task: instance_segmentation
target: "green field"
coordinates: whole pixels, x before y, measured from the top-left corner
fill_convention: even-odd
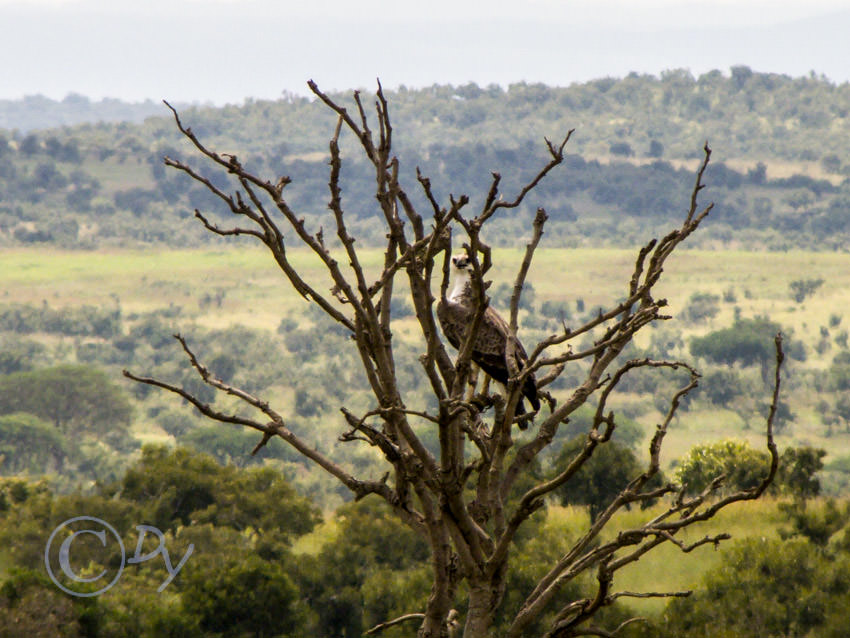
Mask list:
[[[197,299],[205,293],[226,290],[226,303],[217,317],[199,316],[201,323],[227,321],[274,328],[280,316],[300,302],[266,252],[245,242],[242,247],[217,250],[171,250],[86,252],[11,248],[0,254],[0,284],[4,303],[48,301],[51,305],[106,304],[117,297],[128,311],[148,309],[174,304],[197,310]],[[744,316],[763,314],[794,330],[798,337],[814,336],[831,314],[842,314],[850,301],[850,256],[838,253],[803,252],[683,251],[673,256],[659,290],[669,301],[674,315],[694,292],[723,293],[732,288],[738,301],[725,307],[714,323],[722,325],[730,322],[734,305],[740,306]],[[584,300],[588,306],[606,305],[624,295],[637,249],[543,249],[538,251],[528,278],[540,300]],[[496,283],[509,280],[522,254],[517,248],[496,250],[492,278]],[[797,278],[823,278],[826,282],[806,304],[796,304],[789,294],[789,283]],[[319,285],[324,275],[319,264],[305,249],[290,250],[292,261]],[[363,261],[377,272],[381,254],[375,250],[363,250]]]
[[[619,572],[616,581],[616,590],[643,592],[688,590],[698,588],[703,575],[721,564],[724,550],[730,546],[728,541],[715,548],[711,545],[704,546],[687,555],[671,544],[665,544],[655,549],[639,561]],[[778,508],[778,501],[767,498],[759,501],[740,503],[722,511],[711,520],[683,531],[679,539],[686,544],[724,532],[729,533],[734,541],[754,537],[776,538],[783,520]],[[587,512],[582,508],[549,505],[545,526],[554,529],[562,542],[559,548],[565,553],[588,525]],[[325,543],[333,542],[338,534],[338,524],[335,519],[329,518],[311,533],[300,538],[294,546],[295,554],[316,554]],[[646,511],[635,509],[619,513],[610,524],[610,530],[619,530],[640,524],[662,510],[657,507]],[[667,603],[666,599],[633,599],[628,603],[638,614],[656,614],[661,612]]]
[[[12,249],[0,254],[0,304],[47,304],[54,308],[88,305],[119,307],[130,324],[134,315],[166,308],[181,308],[169,321],[186,335],[197,329],[223,328],[236,324],[275,332],[282,318],[303,319],[308,304],[292,291],[267,254],[246,242],[243,247],[218,250],[178,250],[71,252]],[[658,292],[668,298],[673,317],[682,313],[693,293],[711,293],[721,297],[719,314],[707,324],[697,325],[675,318],[669,323],[685,338],[730,325],[736,314],[745,317],[767,316],[806,345],[806,361],[791,361],[787,370],[786,400],[797,417],[792,427],[778,437],[780,447],[805,444],[826,448],[829,460],[850,456],[850,431],[827,433],[817,414],[818,393],[800,380],[828,367],[838,347],[819,352],[814,346],[823,336],[823,329],[838,333],[850,320],[843,316],[850,300],[850,256],[835,253],[714,251],[682,251],[673,257]],[[534,288],[536,305],[546,301],[582,302],[587,308],[610,305],[623,297],[637,250],[589,249],[540,249],[528,279]],[[619,574],[617,589],[636,591],[669,591],[697,587],[703,573],[720,564],[723,553],[707,546],[688,556],[667,544]],[[731,411],[700,405],[675,419],[665,443],[663,461],[667,468],[694,445],[722,438],[745,438],[760,448],[764,446],[763,419],[746,420]],[[686,531],[685,543],[726,530],[735,537],[776,536],[781,517],[775,500],[736,505],[707,523]],[[587,513],[581,508],[550,506],[546,525],[563,532],[564,548],[586,523]],[[337,522],[328,515],[325,523],[296,543],[295,552],[314,554],[337,533]],[[290,257],[319,291],[331,287],[318,262],[308,251],[293,250]],[[509,282],[522,254],[519,249],[494,252],[493,285]],[[653,407],[634,408],[648,402],[645,395],[625,396],[648,439],[658,419]],[[132,434],[145,443],[171,440],[162,429],[141,416],[133,425]],[[825,283],[803,303],[794,302],[789,289],[791,280],[822,278]],[[634,510],[620,513],[611,528],[620,529],[648,518],[648,512]],[[630,603],[640,613],[657,614],[667,601],[651,598]],[[413,319],[398,320],[393,326],[402,339],[411,339],[416,329]],[[371,273],[379,272],[381,253],[368,249],[362,256]],[[205,297],[223,293],[221,306],[204,303]],[[332,440],[342,427],[342,423],[325,423]],[[287,390],[276,385],[271,397],[278,400]]]

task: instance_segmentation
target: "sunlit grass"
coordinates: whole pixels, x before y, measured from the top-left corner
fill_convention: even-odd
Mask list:
[[[13,248],[0,253],[0,280],[3,301],[39,302],[44,299],[53,304],[103,303],[116,295],[125,307],[149,307],[187,303],[205,294],[225,289],[225,306],[220,314],[265,312],[267,324],[275,324],[283,312],[301,300],[292,290],[266,250],[246,242],[236,247],[218,249],[94,251],[90,252]],[[743,316],[767,315],[801,335],[815,335],[832,314],[842,315],[850,300],[850,258],[838,253],[769,253],[734,251],[683,251],[673,256],[657,292],[668,300],[671,313],[680,313],[693,293],[706,292],[721,295],[730,289],[737,300],[720,303],[720,314],[712,323],[719,326],[731,323],[736,306]],[[539,300],[583,301],[586,308],[608,305],[624,296],[637,251],[624,249],[542,249],[537,252],[528,278]],[[316,257],[306,249],[289,250],[290,260],[319,291],[325,293],[332,284]],[[495,283],[509,282],[523,252],[517,249],[501,249],[494,252],[494,268],[489,275]],[[789,285],[795,278],[824,278],[823,288],[800,305],[791,300]],[[360,257],[370,275],[377,275],[381,266],[382,253],[375,249],[363,249]],[[337,254],[342,270],[347,269],[347,258]]]
[[[339,531],[339,525],[333,515],[325,516],[325,520],[310,533],[302,536],[297,539],[292,548],[295,555],[317,555],[323,546],[334,541],[338,535]]]
[[[738,503],[722,510],[713,519],[688,528],[676,537],[685,544],[693,543],[705,537],[725,533],[731,534],[733,540],[720,543],[716,549],[711,543],[686,554],[673,544],[668,543],[654,549],[638,561],[622,569],[615,578],[614,591],[651,592],[667,592],[689,590],[699,586],[704,574],[720,565],[725,551],[733,541],[751,537],[778,537],[777,528],[782,520],[776,499],[766,498],[760,500]],[[570,530],[566,538],[573,538],[587,527],[589,519],[583,508],[568,508],[549,506],[547,524]],[[664,510],[664,504],[645,510],[637,508],[625,510],[616,515],[609,524],[610,533],[603,534],[603,539],[609,538],[619,531],[639,526]],[[638,614],[658,614],[666,604],[666,599],[631,599],[628,603]]]

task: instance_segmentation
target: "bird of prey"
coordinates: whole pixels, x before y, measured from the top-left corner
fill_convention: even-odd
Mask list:
[[[513,343],[513,362],[517,370],[522,368],[526,363],[528,358],[525,350],[506,322],[492,307],[488,306],[485,311],[472,347],[471,359],[494,380],[506,385],[511,375],[508,360],[508,344]],[[454,277],[454,285],[449,295],[437,305],[437,313],[445,336],[456,349],[460,348],[473,321],[475,313],[475,301],[473,295],[471,262],[466,254],[452,256],[452,273]],[[522,394],[529,402],[534,410],[540,410],[540,402],[534,376],[530,374],[525,378],[522,388]],[[522,398],[516,405],[515,415],[519,416],[525,414]]]

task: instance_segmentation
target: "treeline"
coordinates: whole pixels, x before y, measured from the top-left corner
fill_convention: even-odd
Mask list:
[[[705,245],[729,244],[757,248],[845,248],[849,242],[850,168],[843,156],[848,143],[848,88],[816,77],[800,78],[758,73],[735,66],[728,77],[717,71],[695,78],[685,71],[602,80],[561,88],[524,84],[507,87],[438,86],[417,90],[399,89],[388,94],[404,180],[423,212],[431,209],[416,185],[415,167],[431,178],[438,198],[447,200],[449,193],[484,196],[493,170],[501,173],[506,194],[528,180],[547,158],[542,137],[555,138],[575,127],[566,168],[544,182],[529,207],[495,225],[492,243],[520,243],[536,206],[544,205],[551,216],[549,235],[560,245],[592,244],[625,245],[643,240],[647,228],[669,223],[682,207],[693,178],[691,167],[707,138],[715,153],[706,181],[716,208],[700,240]],[[189,159],[193,153],[165,112],[140,124],[88,124],[43,131],[0,133],[0,244],[48,243],[85,248],[132,244],[192,245],[217,241],[191,218],[196,207],[219,223],[226,223],[227,211],[206,189],[161,163],[164,155]],[[222,152],[235,153],[249,169],[275,182],[282,174],[291,177],[290,201],[312,227],[327,226],[327,140],[335,125],[323,108],[309,99],[290,96],[278,101],[247,101],[243,106],[187,109],[181,116],[201,139]],[[369,168],[352,154],[353,140],[343,140],[343,201],[352,218],[352,228],[364,242],[382,240]],[[777,177],[775,162],[817,168],[817,178],[805,174]],[[211,174],[216,184],[229,191],[232,186]]]
[[[609,77],[563,87],[521,82],[504,87],[496,85],[438,85],[417,89],[403,87],[385,91],[396,124],[395,141],[404,151],[450,140],[467,147],[480,142],[498,148],[517,148],[546,134],[552,138],[573,127],[578,131],[571,145],[581,155],[599,156],[613,154],[680,159],[697,156],[704,139],[709,139],[724,159],[823,161],[830,172],[846,171],[847,126],[850,84],[837,85],[822,76],[791,77],[783,74],[755,72],[745,66],[735,66],[727,71],[713,70],[695,77],[686,69],[667,70],[658,76],[633,73],[624,78]],[[244,155],[273,148],[285,155],[324,151],[334,124],[333,116],[307,98],[287,93],[277,101],[246,99],[242,105],[185,107],[197,133]],[[169,114],[156,95],[154,102],[131,104],[110,100],[95,102],[73,93],[59,103],[37,95],[15,101],[0,100],[0,126],[16,141],[32,129],[49,129],[67,125],[61,135],[79,135],[99,146],[116,147],[136,137],[145,147],[172,129]],[[36,127],[22,125],[25,112],[34,115],[60,106],[77,114],[52,125],[43,119]],[[117,104],[128,113],[135,108],[144,109],[145,121],[135,128],[119,123],[100,126],[121,114]],[[372,104],[374,86],[360,87],[364,106]],[[120,117],[125,122],[137,119],[126,114]],[[333,97],[349,99],[348,92]]]
[[[37,638],[60,635],[70,638],[167,637],[282,637],[355,638],[376,624],[422,608],[430,590],[428,546],[379,502],[370,498],[340,508],[333,516],[332,532],[316,533],[321,510],[294,490],[282,474],[267,468],[237,468],[185,449],[147,446],[139,460],[115,481],[102,482],[93,493],[54,494],[44,483],[0,479],[0,538],[5,569],[0,588],[0,634],[13,638]],[[759,526],[759,537],[734,541],[723,553],[717,567],[708,571],[692,597],[671,602],[664,613],[625,627],[623,636],[811,635],[840,636],[847,630],[843,606],[850,564],[850,510],[845,502],[813,500],[802,497],[770,505],[778,534]],[[110,523],[132,553],[141,523],[159,529],[173,566],[193,546],[191,554],[162,592],[157,591],[169,575],[160,556],[138,564],[127,564],[114,586],[97,597],[66,596],[44,573],[45,543],[52,530],[82,512]],[[564,511],[536,514],[516,544],[524,562],[507,583],[504,625],[585,520],[581,514]],[[87,576],[115,572],[116,562],[100,543],[87,543],[80,537],[72,548],[73,565]],[[595,620],[613,627],[636,614],[623,598]],[[576,600],[594,589],[589,577],[564,585],[558,600]],[[57,568],[53,574],[76,592],[89,593],[101,589],[105,582],[69,582]],[[409,635],[409,624],[383,632],[393,638]],[[530,629],[541,636],[551,616]],[[466,611],[459,601],[456,606],[462,618]]]

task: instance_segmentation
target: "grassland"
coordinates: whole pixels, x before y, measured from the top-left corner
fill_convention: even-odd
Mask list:
[[[236,324],[275,331],[282,317],[302,319],[308,304],[293,291],[267,254],[246,241],[242,246],[218,250],[172,250],[83,252],[10,249],[0,256],[0,303],[46,303],[55,307],[90,304],[106,308],[119,304],[125,317],[161,308],[178,307],[182,310],[173,320],[174,328],[190,334],[192,324],[218,329]],[[805,370],[826,368],[835,353],[835,348],[819,353],[814,347],[826,329],[835,332],[847,328],[850,317],[836,327],[829,323],[842,318],[850,303],[850,256],[838,253],[798,252],[683,251],[673,257],[658,292],[668,299],[672,325],[687,341],[688,337],[732,324],[736,312],[744,317],[767,316],[808,346]],[[580,299],[588,309],[608,305],[623,296],[637,250],[617,249],[547,249],[538,251],[528,279],[534,286],[536,304],[548,300],[575,303]],[[666,462],[680,457],[695,444],[720,438],[744,438],[761,447],[761,428],[757,422],[747,422],[734,412],[718,409],[696,409],[677,422],[666,443]],[[817,397],[810,391],[796,391],[784,397],[799,420],[779,443],[825,447],[832,458],[850,454],[850,432],[835,432],[828,439],[817,413]],[[719,314],[707,324],[694,324],[678,319],[693,293],[712,293],[727,300],[719,303]],[[291,250],[289,256],[318,290],[328,290],[331,285],[315,257],[305,250]],[[491,275],[495,284],[509,281],[522,255],[518,249],[497,250]],[[799,278],[822,278],[825,284],[803,303],[793,301],[788,284]],[[396,321],[393,328],[401,339],[412,339],[417,331],[413,318]],[[381,257],[377,250],[364,250],[363,261],[372,274],[379,272]],[[655,420],[651,412],[638,421],[647,423],[647,438]],[[208,304],[209,297],[219,294],[222,304]],[[792,376],[802,364],[790,363]],[[149,440],[147,433],[138,432],[140,439]],[[638,345],[648,345],[648,335]],[[690,357],[685,346],[683,356]]]
[[[116,297],[127,311],[147,310],[173,304],[196,310],[200,323],[227,321],[274,329],[281,316],[301,303],[265,252],[247,244],[242,247],[223,250],[140,250],[89,252],[12,248],[0,253],[0,281],[2,302],[49,303],[55,306],[115,303]],[[683,251],[672,258],[659,290],[669,300],[672,313],[682,310],[691,294],[705,292],[721,295],[730,290],[737,296],[734,304],[724,305],[713,323],[719,326],[730,323],[736,305],[744,316],[765,315],[793,330],[800,339],[814,338],[832,314],[842,315],[850,302],[850,257],[844,254],[794,251],[783,253],[728,251]],[[623,296],[637,250],[619,249],[554,249],[539,250],[529,276],[539,300],[583,300],[588,307],[608,304]],[[509,280],[521,257],[519,249],[497,250],[492,278],[496,283]],[[826,281],[814,297],[802,304],[794,303],[788,288],[791,281],[802,278],[822,278]],[[305,250],[290,250],[291,260],[318,286],[325,277],[317,260]],[[214,316],[204,316],[193,303],[204,295],[226,290],[225,304]],[[381,255],[376,251],[363,251],[365,264],[377,273]]]
[[[655,549],[640,560],[618,572],[617,589],[623,591],[649,592],[654,591],[680,591],[698,588],[704,574],[722,564],[723,552],[729,547],[729,543],[722,543],[716,548],[711,545],[704,546],[687,555],[671,544],[665,544]],[[684,531],[679,539],[686,544],[698,541],[704,537],[726,532],[735,540],[757,537],[776,538],[783,519],[778,507],[779,501],[769,498],[757,501],[741,503],[724,510],[711,520]],[[555,551],[567,551],[572,543],[588,528],[588,514],[583,508],[549,505],[544,525],[552,532],[551,538],[557,538]],[[293,548],[296,554],[317,554],[324,544],[335,540],[339,531],[338,522],[332,518],[328,518],[310,534],[300,537]],[[610,524],[611,530],[620,530],[641,524],[661,509],[646,511],[635,509],[619,513]],[[628,603],[637,613],[649,615],[660,613],[668,602],[664,598],[634,599]],[[819,505],[811,505],[816,511]]]
[[[301,317],[308,305],[290,289],[265,251],[248,245],[224,250],[175,250],[72,252],[13,249],[0,254],[0,303],[49,303],[52,307],[119,304],[125,316],[171,306],[183,308],[175,320],[179,329],[195,324],[215,328],[238,324],[275,331],[282,317]],[[708,324],[698,325],[674,319],[673,324],[687,336],[730,325],[737,311],[742,317],[767,316],[810,346],[821,338],[832,317],[842,318],[850,300],[850,256],[834,253],[789,252],[785,253],[684,251],[672,258],[659,292],[669,300],[671,315],[680,315],[692,294],[699,292],[725,296],[718,315]],[[540,249],[529,276],[538,304],[543,301],[583,302],[587,308],[608,305],[623,296],[637,250]],[[638,592],[694,588],[705,571],[719,564],[723,553],[704,546],[696,559],[684,559],[675,547],[664,547],[622,572],[617,587]],[[751,427],[729,411],[704,409],[690,412],[674,424],[665,446],[665,462],[682,456],[693,444],[726,437],[747,438],[762,446],[761,427]],[[742,504],[690,532],[685,541],[726,530],[735,538],[776,535],[779,518],[776,501]],[[785,397],[800,420],[788,434],[780,438],[780,446],[804,443],[825,447],[832,458],[850,454],[850,433],[837,433],[827,439],[813,414],[816,397],[795,393]],[[563,531],[565,542],[586,522],[586,511],[552,506],[546,524]],[[319,263],[306,251],[292,250],[291,258],[320,291],[330,288]],[[331,517],[313,533],[299,540],[295,552],[314,553],[336,533],[336,523]],[[521,257],[520,250],[497,250],[492,278],[497,284],[509,280]],[[825,284],[803,303],[794,302],[788,289],[791,280],[822,277]],[[835,350],[820,353],[809,347],[805,368],[826,368]],[[145,431],[144,423],[134,425],[134,433],[142,440],[163,440],[160,429]],[[662,609],[664,601],[650,600],[633,603],[641,613],[654,614]],[[378,251],[364,251],[363,259],[372,273],[380,268],[381,257]],[[647,514],[635,511],[621,513],[614,528],[626,526]],[[412,319],[403,319],[394,326],[403,339],[416,332]],[[221,307],[203,302],[203,298],[223,292]],[[845,328],[850,319],[845,317],[838,327]]]
[[[268,254],[246,242],[242,247],[219,250],[140,250],[89,252],[8,248],[0,257],[0,303],[48,303],[52,306],[120,304],[125,313],[148,311],[171,305],[183,307],[184,314],[202,325],[217,326],[237,323],[260,328],[275,329],[282,316],[304,309],[305,303],[288,285]],[[840,253],[791,251],[782,253],[731,251],[682,251],[673,257],[658,290],[668,301],[672,316],[682,312],[693,293],[731,294],[735,301],[719,304],[720,312],[708,325],[696,326],[674,322],[686,335],[732,324],[735,311],[746,317],[767,316],[806,343],[814,343],[832,316],[841,317],[850,305],[850,256]],[[607,306],[624,295],[637,250],[624,249],[549,249],[539,249],[527,281],[534,286],[537,303],[548,300],[574,302],[581,299],[587,308]],[[311,252],[290,249],[290,259],[319,290],[326,290],[332,285]],[[497,250],[491,275],[494,283],[509,282],[522,254],[518,249]],[[792,299],[788,286],[794,279],[824,278],[823,286],[802,304]],[[379,272],[380,252],[366,249],[362,260],[370,272]],[[223,291],[224,302],[212,312],[201,307],[200,299]],[[823,366],[831,359],[810,351],[807,365]],[[412,325],[411,320],[401,320],[398,327],[403,331]]]
[[[125,316],[171,306],[181,307],[179,322],[217,328],[235,324],[274,330],[285,315],[298,318],[308,305],[291,289],[267,253],[247,242],[238,247],[219,250],[140,250],[91,252],[8,249],[0,256],[0,303],[48,304],[53,307],[92,305],[107,307],[119,304]],[[682,251],[673,257],[657,292],[668,299],[672,323],[686,337],[732,324],[736,312],[744,317],[767,316],[807,345],[816,343],[831,320],[841,319],[850,304],[850,256],[838,253],[804,252]],[[550,301],[583,302],[586,308],[604,307],[623,297],[637,250],[617,249],[539,249],[528,278],[535,290],[535,303]],[[731,300],[719,303],[719,314],[707,324],[693,324],[677,319],[694,293],[710,293]],[[331,284],[314,255],[304,250],[290,250],[290,259],[319,291],[330,289]],[[495,284],[509,282],[522,254],[516,248],[496,251],[491,276]],[[793,301],[789,288],[791,280],[822,278],[825,284],[803,303]],[[819,352],[809,347],[805,366],[822,369],[831,361],[834,351]],[[363,261],[369,271],[377,274],[382,258],[377,250],[364,250]],[[403,336],[415,333],[414,319],[399,320],[394,327]],[[204,300],[219,293],[223,303],[212,306]]]

